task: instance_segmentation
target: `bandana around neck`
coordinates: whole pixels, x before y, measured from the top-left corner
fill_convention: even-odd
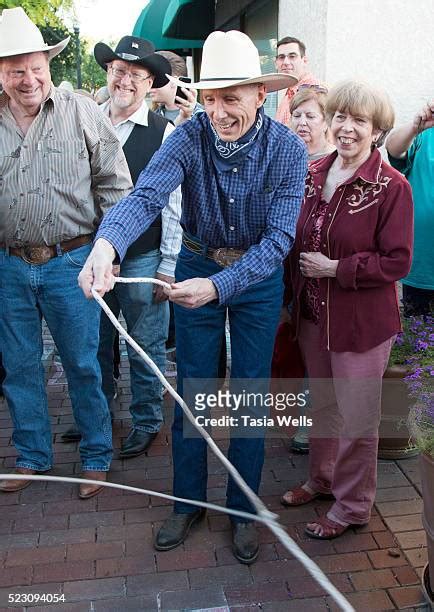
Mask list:
[[[226,142],[220,139],[209,118],[207,122],[208,130],[208,135],[211,145],[211,156],[218,170],[225,170],[233,167],[241,163],[248,153],[262,127],[264,118],[264,110],[262,106],[257,112],[255,122],[248,132],[242,136],[239,140],[232,142]]]

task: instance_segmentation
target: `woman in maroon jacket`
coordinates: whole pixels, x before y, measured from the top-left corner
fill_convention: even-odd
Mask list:
[[[289,506],[302,505],[321,495],[330,494],[336,499],[326,515],[307,525],[306,533],[313,538],[328,539],[339,536],[351,525],[362,525],[369,521],[376,490],[376,466],[382,378],[393,342],[401,327],[395,282],[405,276],[410,269],[413,231],[413,207],[410,187],[406,179],[383,160],[377,148],[393,125],[394,112],[386,96],[363,84],[349,80],[330,90],[326,112],[337,151],[311,165],[307,176],[305,197],[298,223],[295,244],[290,256],[289,267],[293,308],[292,315],[310,381],[313,425],[310,434],[309,479],[305,484],[284,494],[282,504]]]

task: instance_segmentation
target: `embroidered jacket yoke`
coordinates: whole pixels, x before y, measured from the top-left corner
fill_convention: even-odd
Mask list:
[[[339,261],[336,278],[319,278],[319,322],[323,347],[331,351],[342,352],[346,351],[365,352],[399,332],[401,328],[395,281],[404,277],[410,269],[413,240],[413,205],[410,185],[405,178],[382,159],[378,150],[374,150],[366,162],[360,166],[353,176],[339,187],[331,198],[321,231],[320,251],[330,259]],[[285,299],[287,303],[293,293],[295,321],[300,317],[300,298],[306,281],[299,271],[299,254],[307,249],[307,244],[328,172],[338,153],[334,153],[310,165],[306,183],[304,203],[298,220],[295,244],[290,256],[290,267],[291,287],[287,287]]]

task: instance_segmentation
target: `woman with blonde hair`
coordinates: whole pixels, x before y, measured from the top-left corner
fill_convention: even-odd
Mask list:
[[[290,105],[291,116],[290,127],[305,143],[307,147],[310,160],[318,159],[332,152],[334,148],[329,139],[329,128],[326,119],[326,113],[327,89],[318,85],[301,85],[298,91],[292,99]]]
[[[290,279],[293,298],[293,319],[308,375],[312,402],[311,416],[313,423],[310,433],[309,477],[306,483],[287,492],[282,499],[283,505],[294,506],[305,504],[324,494],[332,495],[336,499],[326,514],[307,525],[306,532],[312,538],[327,539],[338,537],[352,525],[363,525],[369,521],[376,490],[378,434],[382,378],[395,337],[401,328],[395,282],[407,274],[411,263],[413,229],[413,208],[410,185],[402,176],[383,160],[377,148],[393,125],[394,113],[387,96],[362,83],[347,80],[329,91],[326,112],[336,151],[310,165],[306,181],[306,190],[290,261]]]

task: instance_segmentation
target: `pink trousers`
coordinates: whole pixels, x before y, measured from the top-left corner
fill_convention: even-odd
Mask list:
[[[332,493],[336,500],[329,512],[331,516],[346,523],[363,524],[368,523],[376,492],[377,469],[378,430],[381,416],[381,397],[382,377],[386,368],[395,336],[364,353],[346,352],[334,352],[321,349],[318,326],[301,318],[299,341],[309,378],[312,426],[309,433],[310,448],[309,457],[309,479],[307,483],[313,490],[324,493]]]

